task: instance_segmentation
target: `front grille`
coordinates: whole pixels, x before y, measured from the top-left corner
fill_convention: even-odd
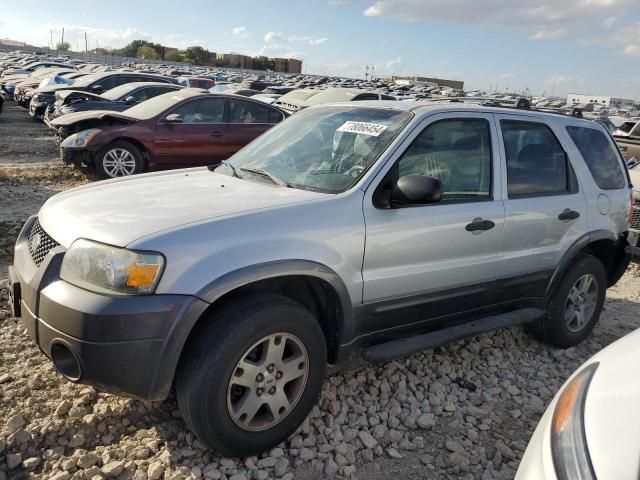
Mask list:
[[[55,240],[54,240],[44,231],[39,223],[38,219],[36,219],[30,230],[28,237],[28,246],[30,254],[34,262],[38,266],[40,266],[46,256],[51,250],[59,245]]]

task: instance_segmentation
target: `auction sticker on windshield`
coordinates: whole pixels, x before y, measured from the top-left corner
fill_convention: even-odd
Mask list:
[[[361,134],[377,137],[384,132],[387,128],[387,126],[373,123],[350,121],[346,121],[341,127],[336,130],[339,132],[343,132]]]

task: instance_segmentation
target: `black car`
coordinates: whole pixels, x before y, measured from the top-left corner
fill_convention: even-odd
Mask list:
[[[177,79],[165,76],[134,72],[101,72],[101,73],[89,75],[78,80],[71,85],[58,85],[35,89],[29,108],[30,115],[38,119],[42,119],[47,107],[55,101],[55,93],[68,90],[74,90],[93,93],[97,95],[124,84],[135,82],[157,82],[162,83],[177,84]]]
[[[55,93],[55,102],[48,106],[44,115],[44,121],[50,126],[50,121],[58,117],[70,113],[94,110],[105,110],[121,112],[132,106],[161,94],[181,89],[181,85],[159,82],[131,82],[111,89],[99,95],[90,92],[74,90],[67,90]]]

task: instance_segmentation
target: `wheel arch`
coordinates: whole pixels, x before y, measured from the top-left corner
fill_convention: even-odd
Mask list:
[[[128,142],[135,146],[140,152],[143,158],[143,170],[147,171],[148,167],[148,155],[149,151],[147,147],[139,140],[129,136],[119,136],[114,138],[101,149],[103,151],[114,143],[120,141]]]
[[[342,279],[330,268],[317,262],[306,260],[288,260],[263,263],[243,268],[229,273],[211,282],[194,295],[211,304],[200,316],[192,327],[182,346],[181,351],[187,346],[190,338],[196,333],[201,322],[206,322],[212,312],[224,302],[254,292],[268,292],[280,294],[302,304],[311,311],[318,320],[325,334],[329,362],[334,363],[338,357],[339,346],[354,335],[353,309],[350,296]]]
[[[620,279],[629,263],[630,256],[625,252],[627,243],[625,234],[617,238],[613,232],[606,230],[598,230],[585,234],[576,240],[564,254],[554,271],[547,287],[545,294],[547,297],[556,289],[567,270],[577,257],[583,254],[589,254],[594,256],[600,260],[603,264],[607,273],[608,281],[608,287],[612,286]]]

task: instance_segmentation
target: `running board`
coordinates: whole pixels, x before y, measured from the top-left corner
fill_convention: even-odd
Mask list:
[[[524,308],[505,313],[481,318],[462,324],[416,336],[399,339],[372,346],[363,351],[364,359],[371,362],[382,362],[404,357],[413,353],[441,346],[461,339],[504,328],[532,322],[546,314],[543,309],[531,308]]]

